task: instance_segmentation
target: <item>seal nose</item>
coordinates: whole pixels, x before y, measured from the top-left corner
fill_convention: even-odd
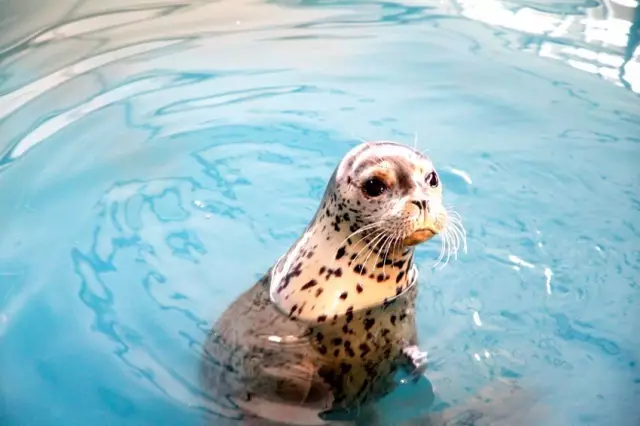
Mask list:
[[[429,211],[429,202],[426,200],[412,200],[411,203],[415,205],[422,211]]]

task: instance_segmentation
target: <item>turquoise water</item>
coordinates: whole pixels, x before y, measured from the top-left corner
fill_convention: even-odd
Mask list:
[[[58,1],[48,3],[0,2],[0,425],[204,425],[217,406],[199,387],[200,346],[216,317],[287,249],[311,218],[333,168],[348,149],[363,139],[391,139],[411,144],[415,136],[439,169],[445,186],[445,201],[460,212],[468,233],[468,252],[442,270],[430,270],[440,242],[420,247],[421,287],[417,319],[422,347],[430,353],[429,379],[443,405],[456,406],[500,377],[512,379],[548,411],[544,425],[640,425],[640,69],[635,2],[491,0],[378,2],[372,1]],[[408,418],[424,416],[429,402],[407,387],[403,397],[387,403]]]

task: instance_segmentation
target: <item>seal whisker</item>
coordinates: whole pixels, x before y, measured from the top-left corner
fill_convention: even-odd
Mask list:
[[[417,159],[418,157],[418,133],[416,130],[414,133],[414,138],[413,153],[414,159]]]
[[[372,250],[375,245],[376,244],[383,239],[386,234],[386,232],[384,229],[380,229],[376,234],[372,236],[371,240],[365,244],[355,257],[350,262],[355,263],[363,252],[364,251],[368,248]]]
[[[444,232],[443,235],[445,244],[445,248],[443,252],[443,257],[440,263],[439,270],[443,270],[445,268],[449,261],[450,255],[450,249],[451,241],[448,232]]]
[[[364,246],[352,261],[352,263],[356,263],[356,261],[360,256],[364,250],[371,246],[370,248],[370,252],[372,252],[375,245],[376,244],[372,245],[374,243],[378,243],[384,239],[386,235],[386,231],[385,230],[381,230],[371,241]]]
[[[386,276],[385,269],[385,265],[388,251],[384,249],[384,248],[388,242],[390,243],[392,237],[390,234],[385,242],[384,246],[382,249],[381,253],[384,253],[382,257],[382,272],[383,276]]]
[[[467,252],[467,236],[466,231],[462,222],[462,221],[454,217],[452,217],[447,227],[451,229],[451,231],[455,233],[457,237],[458,241],[457,250],[459,250],[461,243],[465,255]]]
[[[386,276],[385,268],[386,268],[387,259],[389,252],[391,248],[391,244],[396,240],[397,236],[400,233],[397,231],[392,235],[396,236],[394,238],[389,240],[389,246],[386,251],[383,260],[383,265],[382,269],[383,271],[383,275]]]
[[[455,211],[449,211],[448,213],[447,211],[448,217],[448,218],[450,221],[454,221],[461,222],[461,218],[459,214]]]
[[[456,220],[461,221],[461,216],[457,211],[452,209],[453,208],[449,208],[444,210],[448,213],[447,214],[449,219],[452,220]]]
[[[374,232],[379,229],[376,229],[385,223],[383,222],[385,221],[380,221],[360,227],[359,229],[353,232],[346,238],[340,243],[338,247],[342,247],[345,242],[346,242],[352,237],[362,232],[366,231],[370,231]]]
[[[446,261],[444,265],[443,264],[443,268],[447,266],[451,259],[452,254],[455,260],[457,257],[457,253],[456,248],[458,244],[456,236],[452,231],[452,228],[447,228],[447,232],[449,239],[450,244],[447,253]]]
[[[379,260],[381,253],[380,249],[379,251],[378,249],[376,257],[373,264],[375,269],[377,269],[378,260]],[[384,271],[383,269],[383,273],[384,275]]]
[[[462,249],[465,254],[467,253],[467,245],[466,232],[463,227],[461,223],[456,226],[451,227],[456,233],[457,234],[459,239],[459,243],[458,250],[460,250],[461,246],[459,245],[462,245]]]
[[[380,254],[380,250],[381,249],[377,250],[376,259],[373,264],[373,268],[371,269],[375,269],[375,265],[377,264],[377,260]],[[373,250],[372,250],[367,257],[364,262],[365,266],[366,265],[369,259],[369,258],[373,252]],[[388,239],[389,237],[388,233],[386,239],[382,241],[382,245],[384,245]]]
[[[449,238],[446,229],[441,233],[441,247],[440,254],[433,266],[434,268],[441,264],[444,258],[446,252],[448,252]]]
[[[458,231],[461,232],[462,236],[463,246],[464,253],[466,254],[468,249],[467,242],[467,233],[465,228],[461,221],[457,227]]]
[[[450,233],[452,237],[453,243],[451,252],[455,260],[459,259],[458,258],[458,253],[460,246],[460,239],[455,227],[451,225],[450,229]]]

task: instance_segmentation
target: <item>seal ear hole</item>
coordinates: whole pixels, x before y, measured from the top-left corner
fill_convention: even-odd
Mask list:
[[[362,187],[363,192],[370,197],[377,197],[383,194],[388,188],[386,184],[380,178],[376,177],[372,177],[365,181]]]
[[[434,170],[427,175],[425,181],[433,188],[437,187],[439,184],[439,179],[437,174]]]

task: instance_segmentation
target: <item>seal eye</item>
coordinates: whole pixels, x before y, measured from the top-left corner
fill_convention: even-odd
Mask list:
[[[363,189],[366,194],[371,197],[377,197],[381,195],[387,188],[384,182],[377,178],[373,177],[365,182],[363,186]]]
[[[433,188],[437,187],[439,183],[439,180],[437,174],[434,172],[432,172],[428,174],[426,178],[426,182]]]

